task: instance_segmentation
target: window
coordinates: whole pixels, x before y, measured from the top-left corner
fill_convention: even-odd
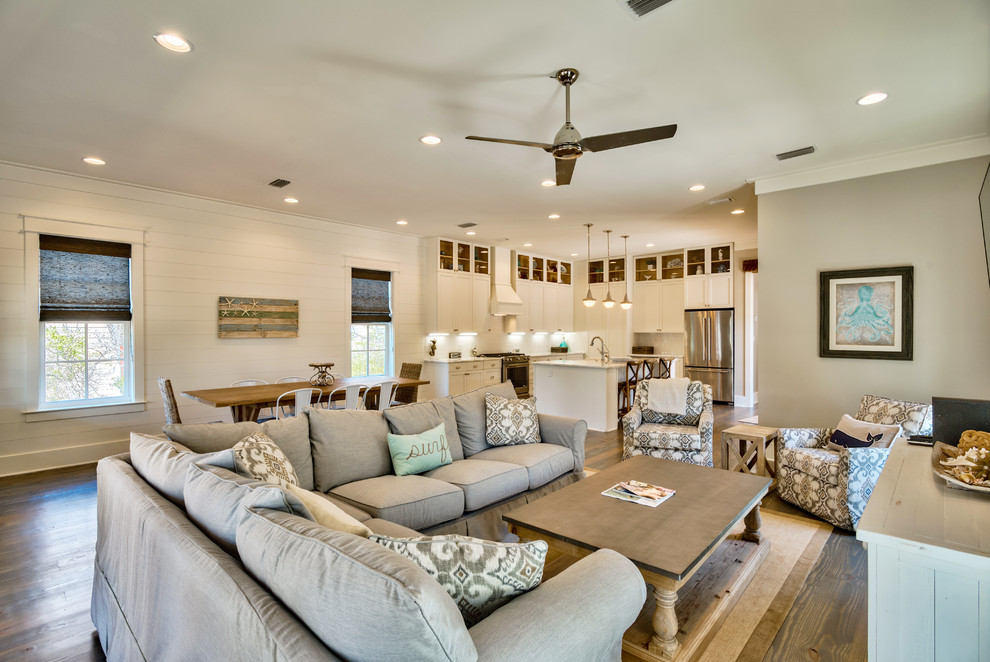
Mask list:
[[[131,344],[131,302],[130,269],[131,245],[43,234],[39,236],[39,311],[40,335],[39,408],[125,403],[134,400],[133,356]]]
[[[393,361],[391,330],[391,291],[390,272],[353,268],[352,272],[351,289],[351,376],[381,376],[390,374]]]

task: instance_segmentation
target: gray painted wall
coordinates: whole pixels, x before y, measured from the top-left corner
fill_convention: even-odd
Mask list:
[[[760,306],[758,352],[760,423],[773,426],[833,426],[843,413],[855,414],[861,394],[873,393],[906,400],[929,401],[933,395],[990,399],[990,296],[978,196],[989,159],[985,157],[761,195],[759,201]],[[837,359],[818,357],[818,271],[901,265],[914,265],[914,360],[906,361]]]

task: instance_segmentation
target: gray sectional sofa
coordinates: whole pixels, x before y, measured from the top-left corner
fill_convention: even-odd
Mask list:
[[[632,562],[607,549],[597,552],[502,606],[469,629],[451,597],[419,565],[371,540],[318,525],[290,492],[240,476],[224,465],[224,450],[259,429],[276,442],[296,471],[300,486],[332,502],[376,534],[398,537],[454,533],[495,540],[507,537],[501,514],[583,476],[585,422],[540,415],[541,443],[489,448],[485,440],[484,392],[515,398],[511,385],[506,384],[379,412],[315,410],[304,416],[265,423],[166,425],[167,440],[133,436],[130,454],[102,459],[98,466],[98,534],[91,616],[109,660],[589,660],[620,660],[622,632],[634,621],[645,600],[645,584]],[[454,462],[420,475],[396,476],[392,471],[386,433],[416,433],[435,425],[444,421]]]

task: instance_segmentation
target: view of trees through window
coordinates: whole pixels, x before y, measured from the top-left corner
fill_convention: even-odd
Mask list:
[[[389,323],[371,323],[367,324],[351,324],[351,376],[382,376],[387,374],[387,356],[389,344]]]
[[[129,353],[129,322],[45,322],[43,327],[44,375],[43,393],[46,402],[54,402],[116,398],[127,396],[130,390],[127,381],[127,357]]]

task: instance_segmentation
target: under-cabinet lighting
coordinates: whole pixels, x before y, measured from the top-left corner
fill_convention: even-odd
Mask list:
[[[479,334],[476,332],[462,332],[457,335],[461,336],[476,336]]]
[[[513,332],[508,335],[512,336],[521,336],[525,335],[525,332]]]
[[[534,332],[533,336],[543,336],[547,335],[547,332]]]
[[[436,333],[431,333],[427,335],[429,336],[448,336],[449,334],[450,333],[442,332],[434,332]]]

